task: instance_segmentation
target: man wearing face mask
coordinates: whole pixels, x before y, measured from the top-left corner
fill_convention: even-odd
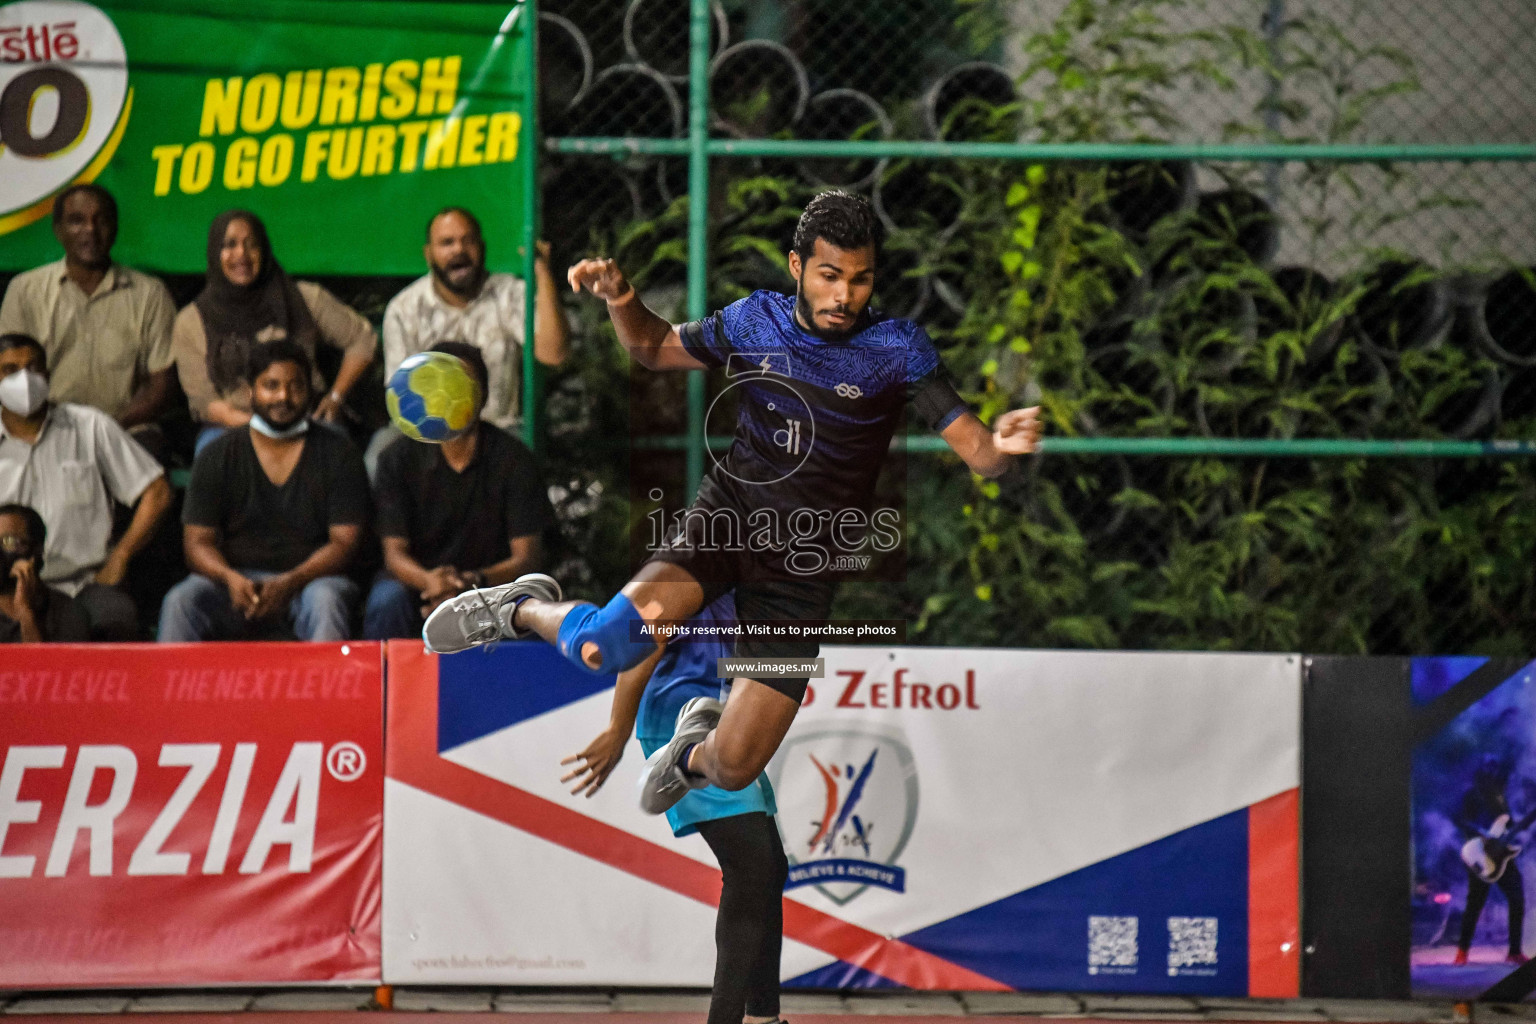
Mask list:
[[[138,638],[137,614],[132,599],[121,589],[131,558],[145,546],[173,498],[161,466],[107,414],[91,406],[49,402],[50,386],[44,349],[38,341],[24,334],[0,334],[0,501],[23,503],[35,509],[50,524],[43,581],[77,599],[89,617],[93,639],[127,642]],[[113,500],[136,508],[130,523],[116,544],[112,546]]]
[[[358,586],[344,575],[353,562],[368,515],[368,483],[356,448],[338,431],[311,428],[305,414],[310,405],[312,365],[303,347],[285,339],[254,347],[246,376],[250,388],[251,416],[246,428],[230,430],[207,445],[195,461],[183,511],[185,555],[193,574],[168,592],[160,613],[159,640],[169,642],[262,638],[289,631],[301,641],[347,640],[359,595]]]
[[[40,582],[38,574],[44,562],[42,552],[46,539],[46,528],[41,516],[33,508],[18,504],[0,505],[0,643],[82,642],[89,639],[89,623],[83,608],[66,594]]]
[[[481,419],[510,431],[520,424],[521,373],[526,283],[514,275],[487,273],[485,261],[486,249],[478,220],[466,209],[448,206],[429,220],[423,254],[430,272],[393,297],[386,310],[383,325],[383,346],[386,380],[404,359],[444,341],[463,341],[482,351],[490,382]],[[547,366],[559,366],[568,355],[568,327],[548,261],[548,243],[539,243],[534,265],[537,288],[534,347],[536,360]],[[401,435],[391,426],[378,431],[369,445],[368,464],[371,469],[384,447]]]
[[[0,333],[24,333],[40,340],[49,358],[54,400],[96,406],[148,444],[159,429],[152,427],[172,399],[174,366],[170,335],[176,308],[166,286],[158,279],[115,263],[110,256],[118,231],[118,209],[112,194],[95,183],[80,183],[65,189],[53,203],[53,232],[64,251],[64,259],[18,275],[11,282],[0,305]]]

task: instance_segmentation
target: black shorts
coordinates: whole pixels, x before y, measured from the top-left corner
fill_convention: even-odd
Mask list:
[[[738,622],[803,621],[819,624],[827,621],[837,589],[837,581],[821,577],[798,577],[772,568],[765,559],[751,552],[730,550],[694,536],[651,552],[645,561],[675,565],[689,572],[703,587],[703,608],[734,589]],[[737,639],[733,655],[739,658],[816,658],[820,648],[819,639],[795,640],[744,636]],[[755,680],[801,703],[808,687],[809,677],[764,676]],[[701,504],[706,501],[707,489],[701,488]]]

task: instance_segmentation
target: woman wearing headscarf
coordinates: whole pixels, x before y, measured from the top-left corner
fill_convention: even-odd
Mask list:
[[[286,338],[302,346],[314,360],[318,344],[324,343],[344,352],[335,381],[328,386],[316,369],[313,393],[324,396],[310,415],[320,421],[335,421],[346,395],[373,359],[378,335],[366,320],[316,283],[292,281],[276,260],[263,222],[251,212],[235,210],[217,216],[210,227],[207,249],[207,283],[194,302],[182,309],[175,320],[172,339],[179,377],[194,416],[203,426],[197,441],[198,451],[226,428],[245,426],[251,419],[250,390],[244,379],[250,353],[255,345]]]

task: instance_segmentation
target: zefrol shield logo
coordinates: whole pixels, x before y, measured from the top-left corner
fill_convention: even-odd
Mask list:
[[[45,217],[51,196],[69,183],[94,179],[114,154],[127,120],[131,104],[125,46],[111,19],[97,7],[73,0],[25,0],[0,6],[0,236]]]
[[[790,866],[786,889],[810,885],[839,905],[845,905],[872,885],[900,893],[906,888],[905,870],[896,864],[915,826],[919,795],[916,765],[909,746],[900,735],[867,727],[814,729],[788,740],[768,768],[779,806],[778,820]]]

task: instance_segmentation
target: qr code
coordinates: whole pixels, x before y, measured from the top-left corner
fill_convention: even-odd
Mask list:
[[[1217,962],[1218,919],[1213,917],[1170,917],[1168,921],[1169,941],[1168,965],[1171,970],[1180,968],[1202,966],[1215,966]]]
[[[1136,967],[1138,962],[1138,919],[1134,917],[1090,916],[1088,920],[1089,928],[1089,940],[1088,961],[1090,969],[1102,967]]]

